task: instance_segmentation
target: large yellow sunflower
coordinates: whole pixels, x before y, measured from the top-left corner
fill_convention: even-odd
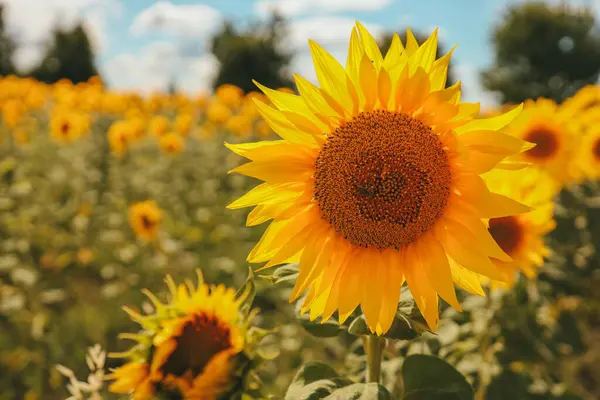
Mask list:
[[[546,172],[560,184],[567,183],[576,178],[577,172],[572,162],[576,149],[579,133],[578,118],[574,116],[578,109],[569,105],[557,105],[554,101],[542,98],[535,101],[531,100],[527,101],[523,111],[519,117],[507,127],[507,131],[519,138],[535,144],[536,146],[514,158],[516,160],[532,163],[538,168]]]
[[[534,168],[529,168],[522,171],[493,171],[485,174],[484,178],[490,189],[515,199],[533,208],[530,213],[489,219],[488,224],[488,229],[494,239],[505,253],[511,257],[512,261],[493,260],[496,265],[500,267],[505,276],[505,284],[512,285],[519,270],[529,278],[534,278],[537,274],[537,269],[544,264],[544,258],[550,254],[550,249],[544,245],[544,236],[553,230],[556,224],[554,217],[554,205],[553,198],[556,193],[556,186],[548,175]]]
[[[252,161],[232,170],[265,181],[232,204],[228,208],[256,206],[248,217],[248,226],[274,220],[247,259],[254,263],[268,262],[265,267],[295,261],[299,261],[299,273],[291,298],[295,300],[308,290],[303,306],[313,319],[319,316],[326,321],[337,309],[340,321],[344,321],[360,304],[371,331],[381,334],[389,329],[396,311],[401,287],[405,280],[430,327],[435,328],[438,322],[438,295],[459,310],[454,283],[470,292],[482,294],[477,273],[503,281],[504,275],[490,258],[511,261],[491,237],[482,220],[527,212],[529,208],[503,195],[490,192],[480,175],[496,167],[517,168],[520,164],[502,160],[529,148],[526,141],[498,132],[519,114],[520,108],[494,118],[476,119],[480,104],[460,103],[460,84],[445,88],[451,52],[436,60],[437,30],[420,48],[409,30],[405,47],[396,34],[387,55],[382,56],[375,40],[359,22],[351,35],[346,69],[319,45],[311,41],[310,46],[320,88],[295,75],[299,96],[259,86],[275,107],[256,101],[259,111],[282,140],[226,146]]]
[[[143,328],[138,334],[122,334],[123,338],[135,340],[138,344],[125,353],[113,354],[114,357],[129,358],[129,362],[113,371],[109,378],[115,380],[108,389],[115,393],[129,393],[137,400],[149,399],[158,393],[176,394],[185,399],[212,400],[226,393],[237,384],[236,375],[239,371],[241,353],[245,346],[248,321],[242,321],[239,310],[239,303],[234,290],[221,285],[210,287],[203,283],[202,276],[198,272],[198,284],[195,288],[191,282],[177,286],[169,275],[166,280],[172,299],[165,305],[148,291],[144,291],[155,307],[155,313],[143,316],[128,308],[124,310]]]

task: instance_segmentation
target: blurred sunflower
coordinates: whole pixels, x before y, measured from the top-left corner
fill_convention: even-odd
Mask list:
[[[215,96],[219,102],[227,106],[234,108],[238,107],[241,103],[244,95],[242,89],[234,85],[228,84],[224,84],[215,89]]]
[[[514,158],[514,159],[531,163],[550,174],[559,184],[564,184],[576,176],[571,162],[576,148],[577,132],[575,124],[576,120],[572,115],[572,109],[564,106],[558,106],[554,101],[547,99],[538,99],[537,101],[529,100],[525,102],[524,112],[508,127],[507,131],[519,138],[535,144],[536,146]]]
[[[168,133],[164,135],[159,139],[159,145],[162,151],[168,154],[174,154],[179,153],[183,150],[185,145],[184,140],[179,134],[175,133]]]
[[[550,254],[550,249],[544,245],[544,236],[553,230],[556,225],[554,218],[554,205],[553,198],[556,193],[556,186],[548,175],[534,168],[529,168],[523,171],[495,171],[485,174],[484,178],[490,190],[503,194],[531,207],[533,210],[529,213],[490,219],[488,227],[489,231],[502,250],[511,257],[512,261],[493,260],[496,265],[500,267],[505,276],[505,282],[500,282],[501,287],[514,284],[516,272],[520,270],[529,278],[534,278],[537,274],[537,269],[544,264],[544,258]]]
[[[248,352],[251,341],[247,336],[251,316],[246,319],[240,312],[240,302],[236,297],[234,290],[223,286],[209,286],[203,283],[203,279],[199,271],[197,287],[190,282],[177,286],[171,277],[167,275],[166,282],[170,291],[171,300],[166,304],[161,303],[150,291],[144,291],[155,307],[155,312],[149,315],[141,315],[128,308],[124,308],[136,323],[141,324],[142,332],[135,334],[121,334],[122,338],[132,339],[139,342],[127,352],[111,356],[129,358],[129,362],[113,371],[109,378],[115,380],[108,389],[113,393],[132,394],[135,400],[152,399],[155,395],[174,396],[187,399],[208,400],[231,397],[242,385],[248,362]]]
[[[170,122],[168,118],[162,115],[157,115],[150,120],[148,128],[151,134],[151,135],[159,137],[165,134],[169,131],[170,127]]]
[[[85,134],[89,129],[91,122],[89,116],[73,111],[60,109],[53,111],[50,122],[50,133],[53,140],[57,142],[70,143],[76,140]]]
[[[187,136],[189,133],[193,123],[193,118],[191,114],[187,113],[180,113],[176,118],[174,122],[174,127],[175,131],[181,135]]]
[[[129,218],[130,224],[136,236],[145,240],[150,241],[155,240],[160,226],[162,213],[155,201],[147,200],[148,201],[139,202],[134,204],[129,207]]]
[[[133,138],[133,131],[130,129],[131,125],[126,121],[115,121],[110,127],[107,133],[109,145],[111,149],[114,153],[119,155],[124,153],[128,150],[130,142]]]
[[[206,111],[206,119],[211,123],[217,125],[225,124],[231,116],[231,112],[229,108],[224,104],[218,101],[211,102]]]
[[[299,262],[299,274],[290,300],[296,299],[308,290],[302,309],[314,319],[320,315],[325,322],[337,309],[341,323],[360,305],[371,331],[381,334],[389,329],[395,316],[401,288],[405,280],[431,329],[438,325],[438,295],[460,311],[453,282],[470,292],[483,295],[477,273],[499,280],[506,279],[491,258],[511,261],[490,235],[483,220],[528,212],[529,208],[503,195],[490,192],[480,175],[496,167],[514,168],[520,164],[504,162],[504,158],[531,148],[523,140],[498,132],[519,114],[520,108],[489,119],[476,119],[480,104],[460,103],[460,84],[445,88],[451,52],[436,60],[437,30],[420,47],[409,29],[405,47],[396,34],[385,58],[368,30],[358,23],[351,36],[346,69],[319,45],[311,41],[310,46],[320,88],[295,75],[299,96],[259,86],[276,108],[257,101],[258,110],[282,140],[226,146],[252,161],[232,170],[265,181],[232,204],[228,208],[256,207],[248,216],[248,226],[274,219],[248,258],[253,263],[269,262],[263,268],[290,262]]]
[[[236,115],[232,117],[227,121],[227,129],[237,136],[243,137],[249,135],[250,131],[252,127],[252,120],[248,117],[244,115]]]
[[[582,178],[595,180],[600,179],[600,130],[596,128],[596,129],[590,131],[581,139],[576,161]]]

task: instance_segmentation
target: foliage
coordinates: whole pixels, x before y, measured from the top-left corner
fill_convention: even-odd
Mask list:
[[[220,63],[220,69],[214,84],[214,88],[226,84],[232,84],[240,88],[246,93],[255,91],[256,87],[252,81],[255,80],[266,86],[275,88],[292,87],[291,79],[285,75],[284,69],[288,64],[292,55],[282,49],[281,43],[285,34],[285,22],[279,17],[274,15],[266,26],[256,26],[245,32],[240,32],[229,22],[225,23],[220,32],[212,39],[212,51]]]
[[[4,76],[15,73],[15,68],[13,62],[13,57],[16,46],[13,40],[6,32],[6,28],[4,18],[4,5],[0,5],[0,76]]]
[[[53,33],[53,38],[46,51],[46,53],[39,65],[32,70],[29,75],[42,82],[49,83],[53,83],[63,79],[67,79],[74,83],[85,82],[90,78],[98,75],[93,52],[85,29],[82,24],[78,24],[72,30],[66,31],[55,29]]]
[[[483,83],[487,89],[498,92],[503,103],[519,103],[529,98],[547,97],[560,102],[572,95],[584,85],[597,83],[600,71],[600,36],[592,10],[571,6],[564,2],[559,5],[550,5],[537,1],[512,6],[507,12],[503,22],[495,28],[493,39],[495,50],[493,66],[483,74]]]

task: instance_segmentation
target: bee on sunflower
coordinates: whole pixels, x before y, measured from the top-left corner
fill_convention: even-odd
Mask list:
[[[553,198],[556,194],[556,186],[551,178],[546,174],[532,167],[521,171],[495,171],[485,174],[484,178],[490,190],[506,195],[532,207],[532,211],[526,214],[514,215],[497,218],[491,218],[488,222],[488,229],[493,238],[512,261],[492,260],[505,275],[505,282],[499,282],[499,286],[510,286],[514,284],[517,271],[520,271],[529,278],[535,278],[538,268],[544,264],[545,257],[549,256],[551,251],[544,243],[544,236],[551,232],[555,227]]]
[[[134,340],[138,343],[127,352],[108,355],[130,360],[125,364],[114,370],[108,378],[114,380],[108,389],[114,393],[131,394],[135,400],[143,400],[158,397],[204,400],[229,399],[240,393],[250,389],[249,384],[252,370],[260,359],[256,350],[257,338],[265,335],[249,326],[256,312],[244,312],[244,305],[250,298],[245,290],[239,295],[232,289],[222,285],[210,286],[204,283],[202,275],[198,270],[198,282],[196,286],[190,281],[177,285],[169,275],[165,280],[170,292],[170,301],[164,304],[148,290],[144,291],[153,304],[155,311],[148,315],[142,315],[129,308],[123,308],[142,329],[137,334],[121,334],[122,338]]]
[[[446,89],[447,72],[452,51],[436,60],[437,30],[420,47],[409,29],[405,45],[396,34],[389,50],[383,57],[375,40],[362,24],[358,22],[351,35],[346,68],[314,41],[309,42],[320,87],[296,75],[295,80],[299,95],[273,90],[257,84],[275,107],[256,100],[257,109],[281,140],[241,144],[226,144],[232,151],[250,160],[232,171],[265,181],[228,206],[233,209],[254,206],[248,217],[247,226],[273,220],[247,259],[254,263],[268,262],[263,268],[291,262],[299,262],[299,272],[290,300],[296,300],[307,291],[301,310],[326,322],[337,310],[340,322],[344,322],[359,305],[371,331],[380,335],[388,331],[396,314],[402,284],[406,283],[431,329],[438,325],[438,295],[457,310],[461,309],[455,291],[454,283],[469,292],[482,294],[478,274],[502,281],[507,278],[493,260],[512,261],[494,240],[484,224],[486,219],[504,217],[528,212],[530,208],[504,195],[490,191],[480,175],[495,168],[516,168],[522,165],[504,159],[532,148],[529,143],[500,131],[521,112],[521,107],[491,118],[477,118],[480,104],[461,102],[460,82]]]
[[[129,222],[136,236],[144,240],[149,241],[155,240],[160,227],[162,216],[162,212],[154,200],[146,200],[148,201],[139,202],[134,204],[129,207]]]

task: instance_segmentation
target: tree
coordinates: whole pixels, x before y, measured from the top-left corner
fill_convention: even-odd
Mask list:
[[[393,37],[393,33],[388,33],[381,38],[379,42],[379,47],[383,55],[385,55],[390,47]],[[419,32],[412,32],[419,45],[423,44],[427,40],[430,35],[423,34]],[[452,71],[452,64],[450,64],[448,70],[448,76],[446,84],[447,87],[455,83],[454,77]],[[438,58],[439,57],[447,53],[446,47],[438,41],[437,54]],[[406,33],[402,33],[398,35],[404,45],[406,42]]]
[[[94,55],[86,32],[83,25],[79,24],[69,31],[54,30],[53,39],[45,55],[40,64],[29,74],[33,77],[45,83],[53,83],[63,79],[68,79],[74,83],[84,82],[93,76],[97,76],[98,72],[95,65]]]
[[[269,87],[292,87],[292,83],[289,77],[285,75],[284,70],[291,60],[291,55],[281,49],[280,42],[285,33],[284,21],[279,16],[273,16],[266,26],[256,26],[243,33],[236,30],[231,22],[224,23],[222,30],[212,39],[212,51],[220,63],[220,69],[214,84],[214,88],[224,84],[232,84],[238,86],[246,93],[258,90],[252,81],[253,79]]]
[[[12,38],[6,33],[4,19],[4,6],[0,4],[0,75],[4,76],[7,75],[16,73],[13,62],[13,58],[14,52],[16,48],[15,44]]]
[[[566,4],[553,6],[538,2],[531,2],[509,8],[503,22],[495,28],[493,36],[495,50],[494,65],[483,73],[483,83],[486,88],[500,93],[504,102],[519,103],[528,98],[549,97],[559,102],[569,97],[584,85],[597,83],[600,70],[600,36],[591,10],[586,8],[575,8]]]

